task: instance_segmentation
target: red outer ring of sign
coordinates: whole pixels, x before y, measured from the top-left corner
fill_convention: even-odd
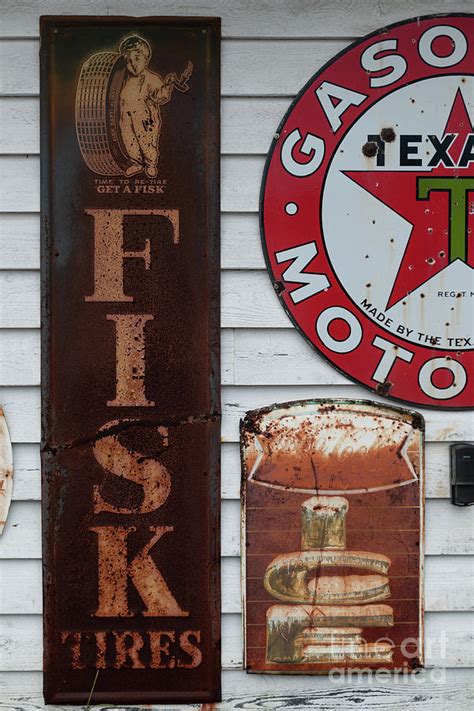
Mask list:
[[[379,89],[364,88],[370,100],[370,105],[361,110],[357,107],[354,116],[343,126],[334,146],[328,149],[322,164],[315,174],[321,173],[321,189],[318,195],[318,205],[317,226],[313,233],[304,234],[299,240],[279,245],[270,256],[265,230],[265,196],[270,190],[268,180],[275,155],[279,156],[278,148],[286,125],[294,110],[316,80],[343,57],[370,40],[380,36],[387,37],[387,33],[396,28],[414,25],[417,42],[423,32],[438,21],[455,20],[461,18],[474,19],[474,13],[444,13],[417,17],[388,25],[369,34],[351,44],[332,58],[308,80],[291,104],[279,125],[269,150],[264,168],[260,193],[260,235],[267,269],[278,297],[290,320],[309,344],[337,370],[352,381],[380,395],[396,401],[420,407],[441,409],[460,410],[471,409],[474,405],[473,401],[466,401],[470,388],[469,376],[474,377],[467,361],[473,359],[474,351],[463,351],[463,361],[467,374],[467,382],[463,390],[452,399],[455,405],[445,400],[437,400],[423,393],[418,383],[418,371],[426,360],[453,354],[453,352],[414,344],[390,334],[390,341],[415,352],[411,365],[397,359],[394,369],[398,366],[399,380],[393,384],[391,392],[387,394],[371,380],[369,372],[359,378],[354,373],[350,374],[340,362],[352,354],[332,354],[319,340],[315,333],[312,339],[306,332],[293,312],[297,307],[288,298],[289,292],[279,290],[278,285],[282,272],[289,266],[288,262],[277,265],[273,257],[275,251],[311,241],[316,241],[312,234],[317,234],[317,243],[320,250],[317,260],[324,251],[324,257],[330,267],[330,261],[325,249],[320,220],[320,202],[328,169],[338,145],[351,129],[361,114],[386,95],[424,77],[418,76],[410,81],[410,66],[401,79],[390,86]],[[334,274],[335,280],[330,289],[333,293],[338,289],[349,302],[349,310],[357,315],[365,334],[369,331],[387,337],[387,331],[379,327],[356,307],[346,294],[336,274],[327,270],[328,275]],[[404,395],[402,381],[402,393],[398,394],[400,380],[405,382],[407,370],[411,370],[410,380],[421,398],[416,400]],[[451,74],[471,74],[466,71],[458,70],[456,65],[444,71],[434,68],[431,73],[427,72],[424,76],[443,76]],[[336,299],[312,310],[313,320],[328,306],[340,305],[340,300]],[[358,347],[362,351],[370,346],[364,336]],[[429,353],[429,358],[425,358],[420,362],[420,352]],[[346,81],[343,86],[354,88],[351,83]],[[289,175],[288,180],[303,180]],[[469,57],[468,52],[459,65]],[[319,299],[322,294],[318,294],[313,299]],[[303,133],[304,125],[299,124]],[[457,404],[461,398],[463,404]],[[325,138],[327,133],[320,133]],[[315,176],[309,176],[308,181]]]

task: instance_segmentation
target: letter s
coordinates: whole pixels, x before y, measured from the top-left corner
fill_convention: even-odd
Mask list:
[[[363,68],[369,72],[377,72],[391,69],[391,71],[382,75],[375,77],[370,77],[370,87],[373,88],[388,86],[399,80],[405,73],[407,69],[407,62],[400,54],[394,54],[379,56],[384,52],[397,49],[398,43],[398,39],[387,39],[373,44],[366,48],[361,57],[361,63]]]
[[[101,428],[101,432],[112,430],[110,435],[99,438],[94,444],[94,455],[97,461],[106,471],[140,485],[143,490],[143,500],[124,507],[114,506],[103,499],[101,492],[102,485],[93,486],[94,498],[94,513],[107,512],[128,514],[133,513],[150,513],[162,505],[168,497],[171,489],[171,478],[168,469],[160,462],[155,459],[147,458],[138,452],[130,451],[119,442],[118,433],[112,433],[119,423],[128,422],[133,423],[133,420],[115,420],[106,424]],[[164,439],[165,446],[167,446],[167,429],[163,427],[158,427],[157,431]],[[141,424],[137,420],[137,425]]]

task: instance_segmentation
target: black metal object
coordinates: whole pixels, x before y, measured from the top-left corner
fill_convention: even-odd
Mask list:
[[[474,443],[461,442],[451,445],[450,449],[451,467],[451,500],[454,505],[461,506],[468,506],[474,504]]]
[[[44,579],[44,687],[47,704],[125,704],[214,702],[220,699],[220,539],[219,204],[220,19],[216,18],[117,18],[49,17],[41,19],[42,221],[42,465]]]

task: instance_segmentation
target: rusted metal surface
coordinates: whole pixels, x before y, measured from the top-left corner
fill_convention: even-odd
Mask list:
[[[474,187],[474,80],[472,76],[474,14],[418,17],[388,26],[356,41],[334,57],[311,78],[301,77],[301,89],[275,132],[262,180],[260,215],[262,243],[272,284],[289,318],[307,340],[339,371],[380,395],[425,407],[464,408],[473,407],[474,335],[472,314],[474,295],[474,211],[471,206]]]
[[[42,339],[43,415],[42,455],[45,634],[44,685],[46,702],[60,704],[215,702],[220,699],[219,454],[220,427],[219,318],[219,163],[220,25],[219,18],[51,18],[41,18],[42,174]]]
[[[12,497],[13,487],[13,467],[12,448],[6,421],[2,407],[0,405],[0,535],[2,534],[6,523]]]
[[[245,555],[243,563],[245,598],[245,664],[248,672],[299,673],[322,673],[351,668],[387,669],[408,672],[423,666],[423,541],[424,536],[423,421],[418,413],[363,401],[311,400],[284,404],[248,412],[241,424],[243,534]]]

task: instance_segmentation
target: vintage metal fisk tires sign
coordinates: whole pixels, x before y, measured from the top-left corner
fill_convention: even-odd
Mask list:
[[[451,15],[414,19],[385,28],[349,46],[311,78],[295,100],[274,136],[265,171],[261,196],[261,234],[268,267],[276,291],[291,320],[320,353],[347,376],[382,395],[423,406],[462,408],[473,406],[474,204],[474,74],[474,15]]]

